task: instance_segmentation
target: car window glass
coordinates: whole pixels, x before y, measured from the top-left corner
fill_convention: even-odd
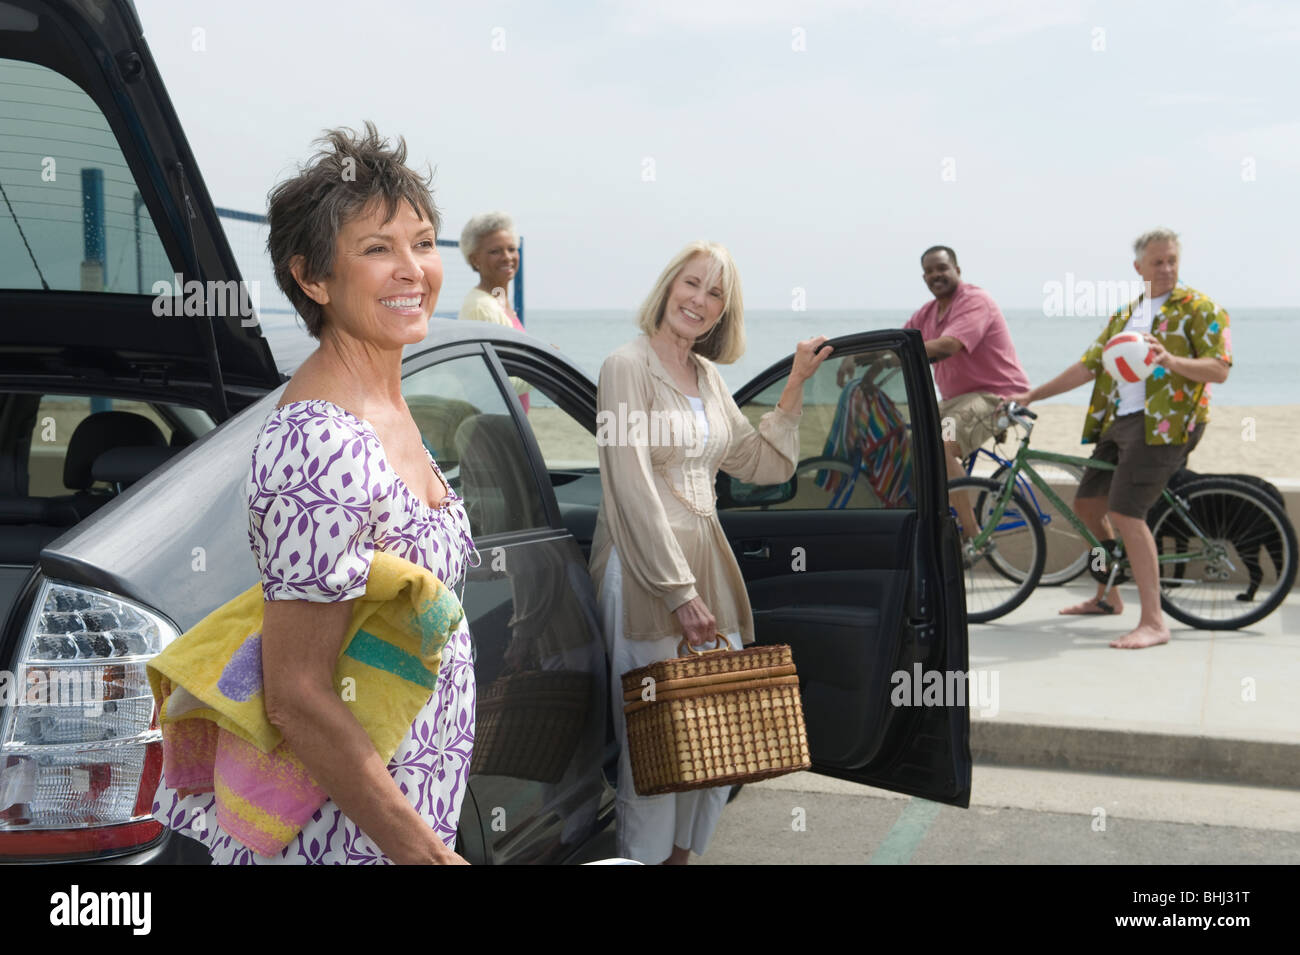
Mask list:
[[[546,391],[547,385],[530,382],[530,406],[527,417],[547,467],[550,472],[573,471],[592,471],[599,468],[596,437],[566,410],[558,406]],[[521,373],[520,377],[527,379],[527,373]]]
[[[542,369],[528,361],[515,360],[508,352],[497,352],[513,382],[523,382],[528,389],[528,423],[546,466],[546,472],[565,523],[572,531],[574,511],[590,512],[590,520],[594,523],[594,509],[601,505],[601,464],[589,411],[582,413],[582,399],[564,390]],[[578,524],[586,526],[586,518],[577,518]],[[587,543],[591,534],[579,534]]]
[[[97,419],[92,416],[100,412],[125,412],[141,416],[158,428],[164,444],[171,441],[173,428],[152,406],[143,402],[95,397],[46,395],[40,401],[31,440],[28,461],[28,495],[38,497],[62,496],[80,489],[68,489],[64,484],[64,467],[69,447],[78,431],[97,427]]]
[[[595,435],[577,418],[560,398],[556,385],[535,368],[505,360],[512,380],[527,383],[529,400],[527,412],[528,422],[542,455],[553,490],[562,509],[568,504],[598,506],[600,498],[599,457]]]
[[[83,89],[58,72],[33,63],[0,58],[0,181],[8,202],[0,207],[0,288],[69,290],[148,294],[156,281],[172,282],[173,270],[130,170],[104,115]]]
[[[548,526],[544,508],[524,444],[505,398],[484,358],[480,354],[450,359],[412,373],[403,380],[403,395],[425,442],[451,486],[465,500],[473,535],[479,536]]]
[[[721,506],[746,509],[893,509],[914,507],[910,414],[904,377],[893,350],[875,350],[835,356],[824,362],[812,379],[805,383],[803,413],[800,424],[799,461],[793,480],[783,485],[760,487],[729,478],[732,503],[720,499]],[[740,409],[756,428],[762,416],[774,408],[787,382],[783,377],[758,393]]]

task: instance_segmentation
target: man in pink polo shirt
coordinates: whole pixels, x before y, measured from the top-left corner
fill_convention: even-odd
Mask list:
[[[963,282],[954,250],[936,245],[922,255],[923,278],[935,298],[913,314],[904,327],[921,331],[927,354],[934,366],[934,377],[941,396],[940,410],[950,478],[964,475],[963,460],[995,434],[996,411],[1003,396],[1025,391],[1029,381],[1016,354],[1005,319],[990,295],[979,287]]]
[[[956,255],[951,248],[935,245],[922,254],[923,278],[935,298],[913,314],[904,327],[921,331],[930,362],[935,363],[934,378],[941,397],[939,408],[949,478],[965,475],[964,460],[996,433],[995,421],[1002,396],[1021,392],[1028,379],[1018,360],[1004,316],[990,295],[979,287],[962,282]],[[976,525],[969,493],[956,493],[951,498],[965,539],[975,533]]]

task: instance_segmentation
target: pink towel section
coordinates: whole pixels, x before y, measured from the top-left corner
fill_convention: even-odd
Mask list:
[[[214,786],[217,793],[217,819],[222,828],[258,854],[269,856],[277,854],[298,834],[325,802],[327,795],[283,742],[268,754],[230,732],[219,728]]]
[[[184,797],[213,791],[213,766],[217,751],[218,728],[215,724],[198,720],[187,720],[169,727],[163,738],[163,771],[167,785]]]
[[[217,793],[216,820],[223,829],[259,855],[277,855],[310,820],[327,798],[326,792],[315,783],[303,765],[283,742],[269,753],[208,720],[191,719],[172,722],[165,727],[163,745],[164,775],[167,785],[183,796]],[[186,691],[176,688],[177,702],[183,704]]]

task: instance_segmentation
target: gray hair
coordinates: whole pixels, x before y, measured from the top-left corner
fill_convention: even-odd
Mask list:
[[[400,136],[394,146],[380,136],[374,124],[366,120],[362,134],[346,128],[328,130],[315,143],[323,146],[295,176],[276,185],[267,198],[269,233],[267,245],[277,284],[303,319],[309,334],[319,339],[324,321],[324,308],[308,296],[291,273],[294,260],[302,258],[302,278],[308,283],[332,276],[338,237],[344,225],[379,201],[389,222],[396,214],[400,202],[406,202],[439,233],[442,222],[430,191],[432,173],[421,174],[406,167],[406,143]]]
[[[1135,258],[1140,260],[1147,246],[1155,242],[1162,242],[1173,241],[1176,249],[1181,253],[1181,245],[1178,235],[1173,230],[1166,228],[1157,228],[1148,231],[1139,236],[1134,243]]]
[[[473,268],[470,257],[475,254],[484,238],[498,231],[506,231],[518,242],[518,235],[511,217],[502,211],[491,211],[473,216],[463,228],[460,240],[460,250],[466,261]]]

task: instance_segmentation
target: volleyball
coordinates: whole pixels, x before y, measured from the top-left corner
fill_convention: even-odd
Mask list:
[[[1116,380],[1132,383],[1142,381],[1150,375],[1155,367],[1153,354],[1143,335],[1137,332],[1121,332],[1107,341],[1102,352],[1102,362],[1107,372]]]

